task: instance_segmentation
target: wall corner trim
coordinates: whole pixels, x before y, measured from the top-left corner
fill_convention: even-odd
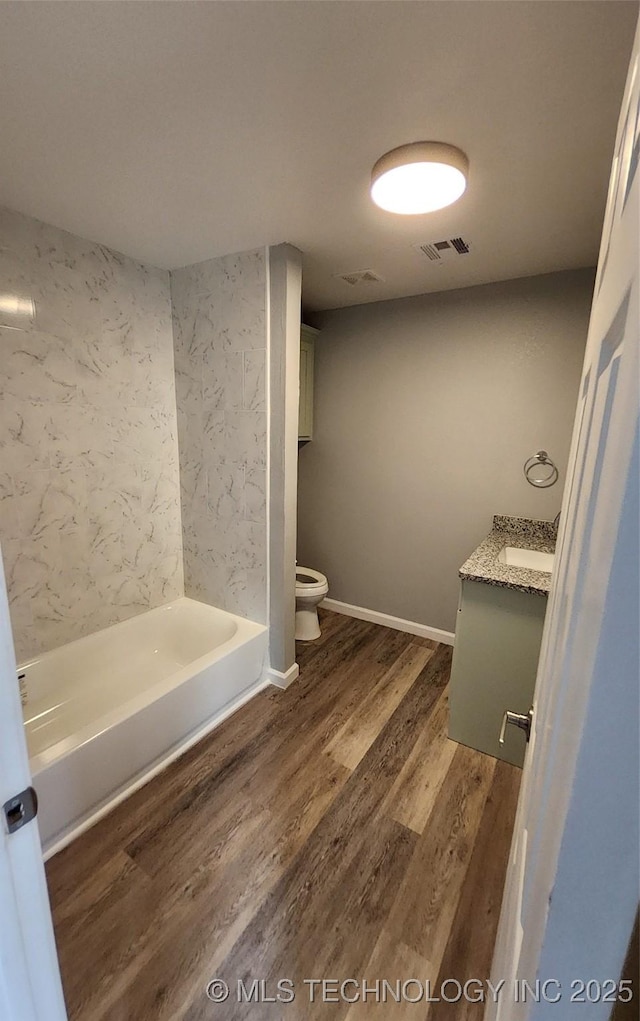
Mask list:
[[[453,645],[455,637],[454,633],[400,618],[381,612],[353,605],[329,598],[325,598],[321,605],[331,611],[384,626],[421,637],[430,639],[448,645]]]
[[[285,673],[281,672],[272,668],[267,669],[266,679],[273,685],[283,689],[287,688],[299,677],[299,665],[295,662]]]
[[[297,504],[299,366],[300,358],[300,325],[302,266],[302,254],[289,244],[269,248],[268,269],[268,353],[269,379],[268,522],[270,662],[281,678],[286,677],[295,658],[295,580]]]

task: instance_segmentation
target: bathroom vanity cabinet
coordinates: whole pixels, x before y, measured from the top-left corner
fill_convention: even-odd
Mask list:
[[[526,743],[524,732],[507,726],[504,745],[499,744],[499,735],[504,711],[508,709],[525,715],[532,704],[547,600],[544,594],[525,592],[480,581],[462,580],[450,685],[450,717],[449,736],[454,740],[519,766],[523,764]]]
[[[313,432],[313,398],[314,376],[314,340],[319,331],[303,324],[301,328],[300,353],[299,415],[298,440],[312,440]]]

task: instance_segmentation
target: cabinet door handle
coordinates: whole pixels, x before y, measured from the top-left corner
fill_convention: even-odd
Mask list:
[[[504,713],[499,738],[499,742],[502,746],[505,742],[505,733],[507,725],[511,724],[521,729],[525,732],[527,744],[530,738],[533,715],[533,705],[526,715],[517,713],[507,710]]]

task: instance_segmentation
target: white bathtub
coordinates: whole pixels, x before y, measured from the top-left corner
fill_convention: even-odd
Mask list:
[[[266,684],[267,627],[183,597],[166,606],[155,609],[43,655],[18,667],[26,682],[25,726],[34,786],[39,796],[39,825],[45,856],[50,856],[220,722]]]

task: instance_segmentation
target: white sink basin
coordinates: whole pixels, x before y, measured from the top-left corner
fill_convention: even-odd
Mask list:
[[[544,572],[551,573],[553,569],[555,554],[515,547],[505,546],[500,551],[498,555],[498,561],[508,566],[526,568]]]

